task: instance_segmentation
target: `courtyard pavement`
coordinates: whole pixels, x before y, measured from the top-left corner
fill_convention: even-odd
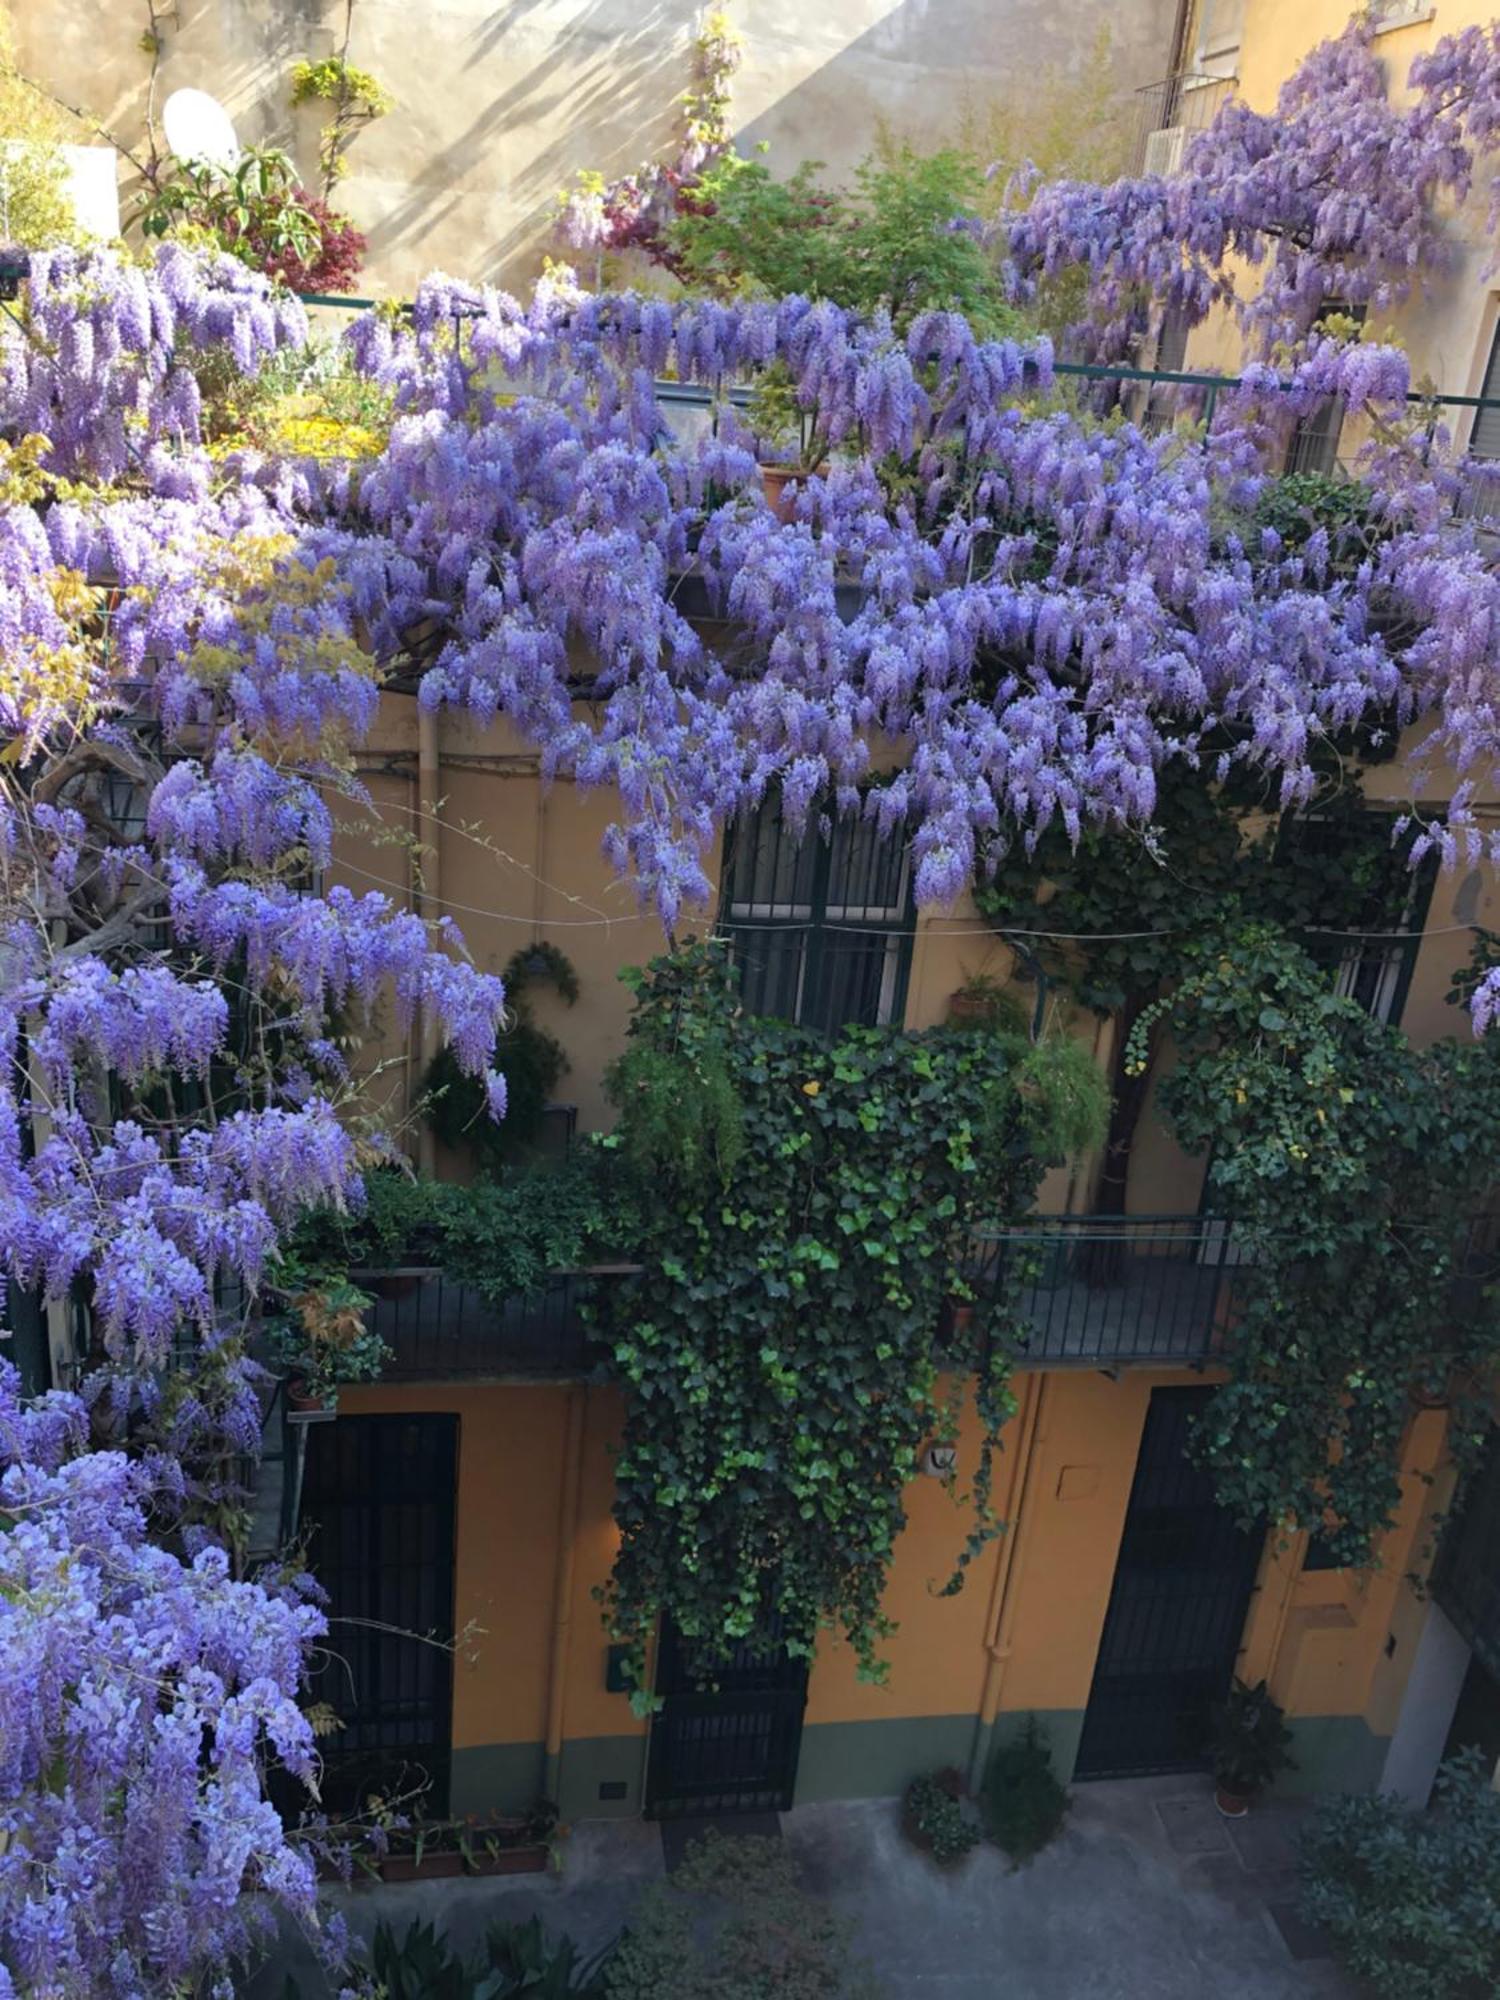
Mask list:
[[[781,1816],[781,1835],[802,1865],[805,1882],[850,1918],[858,1948],[889,2000],[1267,2000],[1352,2000],[1355,1990],[1328,1959],[1323,1941],[1296,1921],[1293,1836],[1303,1808],[1293,1802],[1265,1802],[1245,1821],[1233,1825],[1218,1817],[1207,1781],[1174,1777],[1080,1785],[1063,1835],[1027,1868],[1013,1872],[997,1850],[983,1846],[952,1871],[942,1871],[904,1842],[895,1801],[883,1800],[807,1806]],[[460,1950],[476,1942],[490,1920],[540,1914],[548,1928],[569,1932],[589,1951],[619,1930],[642,1887],[664,1869],[662,1832],[648,1823],[592,1821],[573,1829],[561,1874],[365,1887],[340,1896],[354,1928],[368,1933],[382,1917],[400,1930],[415,1916],[434,1922]],[[247,1989],[255,2000],[280,2000],[282,1970],[296,1970],[307,2000],[325,1992],[298,1948]]]

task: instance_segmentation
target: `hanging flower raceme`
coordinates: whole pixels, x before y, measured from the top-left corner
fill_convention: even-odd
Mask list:
[[[231,1577],[224,1553],[209,1547],[186,1559],[151,1543],[146,1529],[162,1472],[112,1452],[86,1452],[87,1412],[78,1399],[57,1393],[24,1407],[14,1369],[0,1362],[0,1503],[9,1524],[0,1544],[0,1959],[9,1992],[127,1999],[189,1987],[228,1998],[232,1965],[273,1927],[278,1910],[317,1930],[316,1881],[311,1860],[291,1845],[262,1787],[271,1764],[315,1783],[315,1741],[296,1699],[308,1652],[326,1624],[314,1606]]]
[[[1208,127],[1190,140],[1179,172],[1098,185],[1061,181],[1042,189],[1026,210],[1008,219],[1008,249],[1024,286],[1081,268],[1092,289],[1081,344],[1099,359],[1119,358],[1165,314],[1197,325],[1217,302],[1232,306],[1256,354],[1303,341],[1330,308],[1386,308],[1444,262],[1447,253],[1436,204],[1466,194],[1476,155],[1488,152],[1500,123],[1500,41],[1493,26],[1446,38],[1410,67],[1411,100],[1394,105],[1374,44],[1375,24],[1362,18],[1314,50],[1282,88],[1274,111],[1262,113],[1230,95]]]

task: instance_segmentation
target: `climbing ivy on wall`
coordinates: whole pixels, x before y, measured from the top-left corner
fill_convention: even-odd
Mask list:
[[[1201,942],[1196,971],[1135,1025],[1130,1060],[1141,1063],[1155,1017],[1171,1023],[1183,1057],[1162,1085],[1161,1102],[1181,1142],[1211,1154],[1210,1180],[1234,1221],[1240,1253],[1222,1359],[1231,1373],[1200,1426],[1195,1447],[1214,1471],[1220,1497],[1243,1518],[1311,1529],[1339,1563],[1367,1564],[1399,1501],[1400,1444],[1416,1403],[1451,1401],[1450,1446],[1463,1467],[1489,1424],[1482,1393],[1500,1356],[1500,1289],[1476,1252],[1475,1218],[1494,1197],[1500,1108],[1500,1050],[1488,1040],[1443,1041],[1422,1049],[1330,990],[1326,972],[1282,931],[1260,924]]]
[[[647,1639],[662,1611],[710,1658],[747,1639],[809,1652],[820,1624],[843,1631],[866,1678],[880,1678],[885,1574],[905,1516],[904,1492],[927,1439],[955,1435],[963,1397],[973,1388],[984,1438],[978,1462],[962,1469],[975,1520],[948,1587],[997,1525],[990,1504],[992,1450],[1008,1414],[1012,1313],[1003,1298],[985,1296],[969,1314],[944,1308],[968,1297],[965,1249],[976,1226],[1001,1224],[1027,1210],[1046,1162],[1099,1136],[1103,1085],[1081,1049],[985,1032],[845,1029],[831,1037],[742,1014],[720,946],[691,945],[639,972],[628,1049],[610,1078],[620,1115],[616,1144],[651,1175],[641,1248],[646,1272],[617,1304],[609,1334],[627,1406],[615,1512],[622,1539],[608,1598],[616,1632],[633,1646],[639,1688]]]

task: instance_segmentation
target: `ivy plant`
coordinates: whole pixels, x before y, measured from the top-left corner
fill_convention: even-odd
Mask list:
[[[1203,936],[1218,934],[1232,917],[1276,924],[1337,963],[1337,932],[1391,931],[1411,890],[1410,848],[1415,828],[1393,841],[1391,816],[1365,805],[1358,765],[1330,762],[1322,784],[1303,812],[1268,813],[1261,784],[1238,771],[1222,782],[1210,770],[1177,766],[1162,775],[1152,822],[1145,828],[1086,827],[1076,839],[1057,821],[1029,853],[1019,843],[998,860],[993,877],[976,887],[976,902],[999,933],[1013,937],[1033,972],[1116,1024],[1110,1081],[1113,1105],[1094,1206],[1103,1214],[1124,1213],[1132,1149],[1156,1070],[1164,1036],[1156,1029],[1135,1040],[1136,1061],[1127,1064],[1125,1053],[1138,1021],[1194,969]],[[1291,495],[1276,518],[1306,526],[1304,506]]]
[[[639,978],[627,1052],[611,1078],[621,1117],[615,1143],[650,1174],[641,1220],[642,1277],[618,1300],[608,1329],[627,1408],[615,1511],[622,1540],[607,1600],[618,1636],[631,1646],[640,1704],[645,1644],[665,1611],[708,1665],[741,1642],[808,1655],[823,1624],[843,1631],[866,1678],[881,1678],[885,1576],[905,1517],[904,1492],[928,1438],[955,1436],[962,1399],[972,1385],[983,1439],[968,1478],[975,1526],[947,1588],[997,1526],[990,1503],[992,1453],[1012,1406],[1009,1383],[1014,1314],[996,1288],[970,1314],[942,1314],[945,1300],[971,1297],[972,1234],[1026,1211],[1061,1130],[1100,1129],[1103,1092],[1083,1051],[1001,1034],[846,1028],[832,1036],[743,1014],[721,946],[695,943],[653,963]],[[682,1144],[674,1157],[661,1121],[662,1100],[682,1107]],[[712,1103],[716,1136],[705,1146],[691,1106]]]
[[[1220,1496],[1246,1522],[1271,1521],[1309,1529],[1341,1564],[1366,1565],[1399,1500],[1400,1448],[1414,1399],[1452,1397],[1451,1445],[1462,1466],[1470,1462],[1488,1424],[1479,1390],[1500,1354],[1500,1300],[1493,1285],[1454,1283],[1465,1269],[1475,1215],[1495,1189],[1493,1132],[1500,1128],[1500,1051],[1488,1041],[1443,1041],[1423,1049],[1330,990],[1325,971],[1281,930],[1261,924],[1199,942],[1197,970],[1137,1022],[1128,1060],[1141,1064],[1152,1029],[1169,1023],[1183,1056],[1162,1086],[1162,1106],[1184,1146],[1211,1152],[1210,1179],[1234,1219],[1240,1255],[1222,1358],[1231,1372],[1200,1426],[1196,1447],[1215,1471]]]

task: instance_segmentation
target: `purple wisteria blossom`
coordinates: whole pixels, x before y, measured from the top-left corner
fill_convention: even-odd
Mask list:
[[[1084,353],[1118,359],[1167,312],[1197,325],[1217,303],[1234,309],[1254,353],[1263,357],[1305,338],[1331,305],[1386,309],[1447,259],[1438,203],[1467,194],[1477,157],[1492,151],[1500,102],[1500,34],[1493,24],[1446,38],[1411,65],[1408,101],[1393,103],[1376,49],[1374,20],[1360,17],[1336,38],[1319,44],[1282,88],[1274,111],[1263,113],[1232,96],[1207,128],[1191,138],[1178,174],[1120,180],[1107,187],[1064,181],[1046,187],[1008,225],[1008,248],[1024,288],[1074,267],[1086,272],[1091,289],[1087,320],[1079,330]]]
[[[317,1777],[313,1733],[296,1700],[308,1651],[326,1625],[313,1605],[232,1577],[223,1551],[207,1546],[187,1559],[152,1543],[147,1532],[160,1471],[113,1451],[83,1451],[88,1415],[78,1399],[57,1393],[23,1407],[12,1367],[0,1362],[0,1505],[7,1520],[0,1555],[0,1993],[136,1999],[189,1989],[229,2000],[234,1962],[245,1958],[282,1911],[317,1929],[314,1865],[289,1842],[264,1790],[266,1770],[279,1764],[309,1784]]]

